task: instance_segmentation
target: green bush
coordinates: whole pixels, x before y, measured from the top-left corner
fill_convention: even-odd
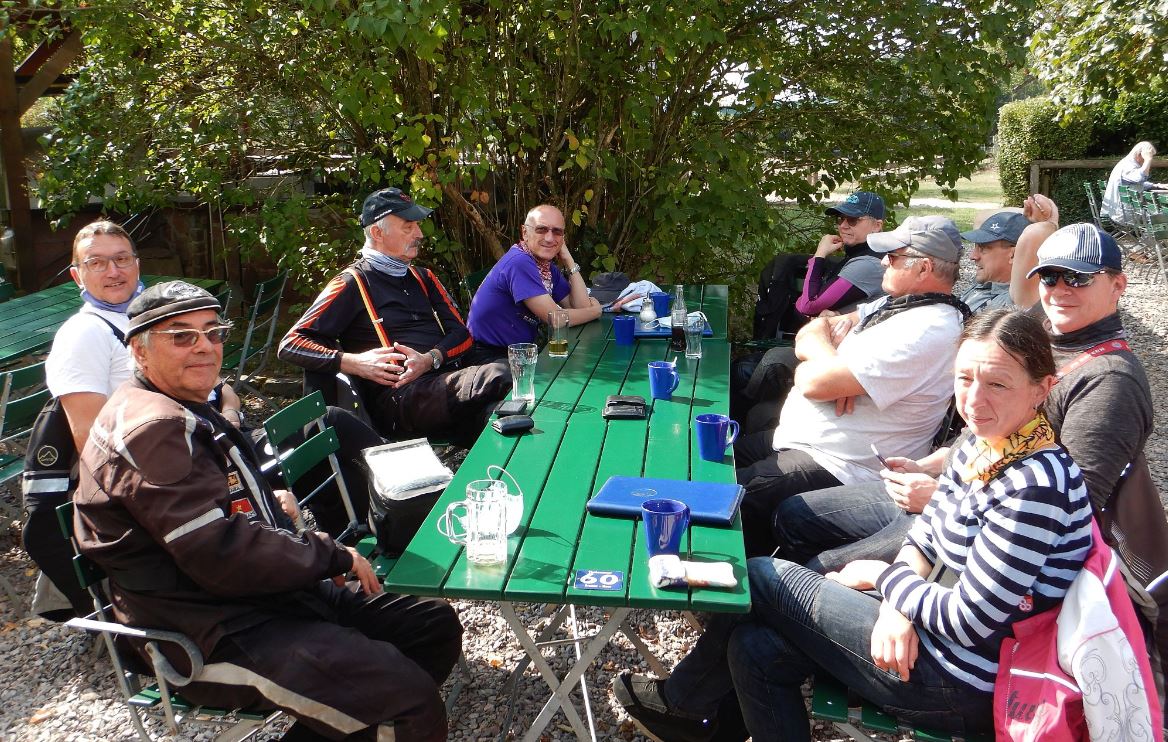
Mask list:
[[[1168,150],[1168,90],[1127,93],[1112,101],[1105,101],[1093,107],[1094,133],[1086,154],[1093,157],[1118,156],[1126,155],[1138,141],[1152,141],[1160,151]]]
[[[1072,159],[1082,157],[1091,141],[1092,123],[1088,120],[1075,120],[1061,127],[1058,121],[1058,110],[1046,97],[1037,97],[1011,103],[1002,107],[999,114],[998,155],[999,179],[1002,185],[1004,206],[1020,206],[1029,194],[1029,170],[1031,161],[1041,159]]]
[[[1049,172],[1050,181],[1049,196],[1058,206],[1060,224],[1064,225],[1080,222],[1092,222],[1093,220],[1082,183],[1089,181],[1093,184],[1102,176],[1106,176],[1107,170],[1089,169],[1068,169]],[[1098,188],[1095,188],[1097,203],[1099,199]]]

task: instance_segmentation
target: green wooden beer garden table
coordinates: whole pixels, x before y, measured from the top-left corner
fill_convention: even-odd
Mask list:
[[[486,428],[411,543],[386,576],[385,587],[392,592],[496,602],[521,645],[553,693],[523,739],[535,741],[561,707],[579,738],[590,736],[568,696],[601,649],[621,629],[631,609],[747,612],[750,605],[740,515],[730,527],[691,525],[686,536],[690,560],[731,562],[739,583],[736,588],[657,589],[649,584],[647,558],[638,520],[588,515],[585,504],[610,475],[621,475],[725,483],[735,482],[732,451],[720,462],[703,461],[698,455],[692,420],[695,414],[727,411],[730,350],[726,339],[727,295],[726,286],[694,286],[687,289],[687,307],[705,312],[714,334],[704,340],[701,360],[668,351],[668,339],[640,339],[630,346],[616,345],[611,333],[612,315],[570,330],[569,355],[559,360],[541,352],[536,373],[535,429],[511,438]],[[470,565],[462,548],[440,534],[435,523],[449,504],[463,499],[468,481],[485,478],[491,465],[505,467],[522,489],[524,504],[523,524],[509,540],[507,561],[501,566]],[[567,640],[579,643],[579,658],[563,677],[557,677],[538,648],[556,631],[576,605],[608,607],[609,618],[595,635]],[[675,358],[682,380],[670,401],[650,399],[647,362]],[[641,394],[653,407],[647,420],[606,420],[600,416],[607,396],[614,394]],[[533,638],[515,610],[514,603],[543,603],[559,606],[550,625]],[[588,589],[590,575],[619,573],[621,586],[615,590]],[[661,668],[634,631],[623,632],[655,668]]]
[[[80,308],[82,302],[76,283],[68,282],[21,297],[0,304],[0,367],[28,355],[47,350],[57,329]],[[218,279],[199,279],[188,278],[182,279],[214,292],[223,282]],[[165,276],[143,276],[142,280],[147,285],[177,279]]]

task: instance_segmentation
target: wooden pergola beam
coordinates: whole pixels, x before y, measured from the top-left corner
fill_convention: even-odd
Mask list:
[[[10,224],[14,234],[14,243],[18,269],[18,283],[22,288],[32,289],[36,278],[37,270],[32,237],[30,204],[25,167],[25,162],[21,131],[21,114],[18,91],[16,85],[12,43],[9,35],[0,35],[0,157],[2,161],[7,189]]]
[[[40,96],[55,84],[61,74],[82,51],[81,33],[73,29],[59,44],[54,44],[57,48],[48,55],[33,53],[22,63],[19,72],[25,74],[32,70],[26,68],[34,55],[43,61],[26,84],[19,88],[19,107],[21,116],[28,111]],[[45,47],[48,42],[42,42],[37,48]]]

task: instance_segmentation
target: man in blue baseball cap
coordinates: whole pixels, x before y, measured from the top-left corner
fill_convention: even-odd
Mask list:
[[[794,333],[809,319],[827,310],[842,313],[850,312],[857,304],[883,294],[880,286],[883,274],[879,256],[869,249],[866,240],[869,234],[882,231],[885,215],[884,201],[878,194],[857,190],[840,203],[825,210],[826,216],[835,218],[837,233],[822,236],[813,254],[789,254],[776,256],[761,276],[754,326],[756,339],[777,337],[780,332]],[[794,290],[797,277],[805,278],[801,293]],[[835,255],[842,251],[842,259]]]
[[[974,244],[969,256],[976,268],[974,284],[960,297],[973,312],[993,309],[1014,307],[1009,291],[1015,245],[1030,221],[1024,214],[1012,211],[1000,211],[988,217],[979,228],[961,233],[963,239]]]

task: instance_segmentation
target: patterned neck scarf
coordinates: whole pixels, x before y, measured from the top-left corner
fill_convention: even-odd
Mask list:
[[[996,445],[979,438],[974,441],[974,456],[958,466],[958,473],[964,481],[970,482],[976,479],[988,483],[1010,464],[1026,457],[1035,452],[1054,446],[1056,441],[1053,429],[1043,413],[1039,412],[1018,430]]]
[[[400,278],[405,276],[409,269],[409,263],[401,261],[379,252],[371,248],[362,247],[361,252],[362,257],[366,259],[374,269],[378,271],[394,277]]]
[[[125,314],[130,303],[145,290],[144,282],[139,281],[134,293],[125,302],[114,304],[98,299],[86,289],[82,288],[80,294],[83,301],[88,304],[96,308],[101,309],[120,314]]]
[[[532,258],[535,262],[538,268],[542,282],[546,290],[551,294],[553,285],[551,267],[551,261],[541,259],[530,250],[522,241],[513,245]]]

